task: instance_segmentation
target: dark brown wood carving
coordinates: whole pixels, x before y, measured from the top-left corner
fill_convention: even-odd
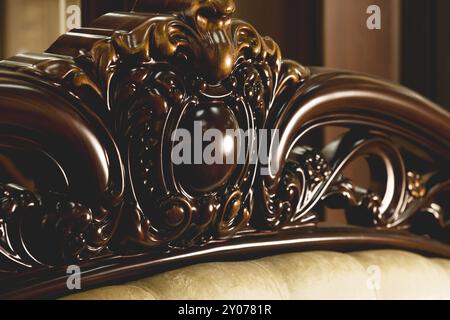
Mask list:
[[[102,16],[89,27],[71,31],[58,39],[45,53],[17,55],[0,63],[0,266],[1,296],[6,298],[53,297],[70,293],[65,286],[65,266],[76,263],[82,267],[84,289],[201,261],[254,256],[292,250],[321,248],[344,250],[378,247],[394,247],[450,258],[449,194],[450,190],[450,114],[409,90],[363,75],[306,67],[281,58],[280,49],[272,39],[260,36],[250,24],[233,18],[234,4],[231,0],[173,1],[153,1],[145,9],[154,13],[113,13]],[[204,129],[279,130],[280,148],[268,148],[269,163],[278,163],[265,175],[260,174],[263,164],[247,162],[239,165],[174,165],[170,157],[174,145],[169,137],[179,128],[192,129],[193,121],[202,121]],[[304,144],[305,137],[330,126],[342,127],[344,134],[320,150]],[[370,169],[370,187],[359,186],[344,175],[345,169],[356,160],[364,158]],[[348,225],[344,227],[324,225],[323,207],[345,209]],[[248,160],[258,143],[256,138],[247,140]]]

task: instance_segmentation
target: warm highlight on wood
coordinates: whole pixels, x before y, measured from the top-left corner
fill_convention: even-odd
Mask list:
[[[20,54],[0,63],[0,276],[2,283],[0,296],[8,298],[55,297],[67,294],[64,275],[66,265],[76,263],[82,267],[84,287],[88,288],[197,262],[264,255],[276,252],[322,248],[347,250],[384,247],[405,249],[450,258],[450,234],[448,208],[450,144],[450,115],[444,110],[405,88],[362,75],[304,67],[295,62],[283,60],[277,44],[271,39],[260,35],[250,24],[233,18],[234,2],[230,0],[152,1],[158,13],[110,13],[99,18],[88,28],[74,30],[60,37],[44,54]],[[281,166],[267,177],[261,175],[256,164],[176,166],[169,160],[173,146],[169,136],[183,124],[190,125],[196,118],[210,129],[279,129],[281,146],[267,155]],[[303,138],[328,125],[346,128],[346,133],[320,151],[303,144]],[[371,172],[371,188],[360,188],[342,174],[344,169],[358,158],[366,158]],[[322,208],[326,207],[346,209],[348,226],[324,226]],[[254,147],[250,140],[247,150],[251,153]]]

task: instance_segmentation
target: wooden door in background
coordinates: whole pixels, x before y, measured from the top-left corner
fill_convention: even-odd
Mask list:
[[[331,68],[346,69],[376,75],[385,79],[396,82],[400,80],[400,7],[400,0],[325,0],[324,5],[324,65]],[[372,5],[378,5],[381,10],[381,30],[369,30],[367,26],[368,15],[367,8]]]

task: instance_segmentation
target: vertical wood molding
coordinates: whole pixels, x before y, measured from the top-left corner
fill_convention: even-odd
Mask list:
[[[286,58],[298,60],[307,65],[323,65],[322,55],[323,33],[323,0],[258,0],[259,5],[256,7],[252,1],[241,0],[236,2],[237,8],[237,16],[254,24],[257,29],[271,37],[276,39],[282,49],[283,54]]]
[[[402,2],[402,56],[401,79],[403,84],[431,99],[436,100],[437,58],[437,40],[436,36],[437,30],[437,2],[426,0],[408,0]]]
[[[450,24],[449,18],[450,10],[450,1],[446,0],[437,0],[437,47],[437,62],[438,66],[437,71],[437,102],[450,110],[450,92],[449,88],[450,84]]]
[[[0,0],[0,60],[4,58],[4,47],[6,31],[5,28],[6,27],[5,20],[6,19],[5,14],[5,0]]]
[[[286,35],[289,39],[286,42],[286,50],[288,55],[292,55],[294,59],[298,59],[304,63],[310,65],[323,65],[323,27],[324,23],[323,18],[323,0],[309,0],[305,1],[291,0],[286,2],[285,9]]]

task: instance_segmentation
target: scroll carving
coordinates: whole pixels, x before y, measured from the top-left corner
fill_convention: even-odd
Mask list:
[[[235,4],[230,0],[172,1],[160,8],[158,15],[133,13],[109,14],[98,19],[91,28],[75,30],[59,38],[45,54],[18,55],[0,63],[0,236],[0,262],[9,270],[39,266],[52,266],[118,252],[168,252],[244,236],[250,232],[281,232],[286,229],[323,223],[322,207],[345,208],[348,223],[369,228],[403,230],[423,234],[449,244],[448,202],[443,195],[449,192],[450,181],[445,169],[450,157],[450,116],[432,104],[401,88],[364,76],[306,68],[292,61],[283,60],[278,46],[272,39],[262,36],[249,24],[232,17]],[[171,137],[180,127],[192,132],[194,120],[203,122],[203,129],[279,130],[280,148],[269,147],[267,156],[275,165],[265,177],[257,170],[260,164],[176,165],[169,159],[174,147]],[[320,150],[306,146],[304,136],[331,125],[346,128],[348,132]],[[344,169],[360,158],[366,159],[371,171],[371,186],[366,190],[345,177]],[[246,160],[254,151],[257,141],[249,139]],[[418,136],[418,127],[427,133]],[[25,160],[31,157],[35,160],[30,164]]]

